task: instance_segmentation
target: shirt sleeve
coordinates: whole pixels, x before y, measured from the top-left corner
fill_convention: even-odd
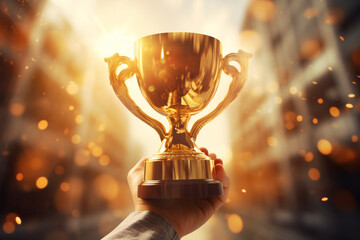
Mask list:
[[[153,212],[149,211],[140,211],[136,212],[133,212],[126,217],[116,228],[101,240],[122,240],[126,239],[143,240],[178,240],[180,239],[174,228],[171,223],[161,216]]]

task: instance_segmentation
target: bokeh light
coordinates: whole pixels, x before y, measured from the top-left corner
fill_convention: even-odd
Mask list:
[[[48,121],[46,120],[40,120],[38,123],[38,127],[40,130],[44,130],[47,129],[48,125]]]
[[[20,116],[24,113],[25,109],[25,106],[23,104],[19,103],[13,103],[10,105],[10,109],[9,109],[11,114],[15,116]]]
[[[319,180],[321,175],[320,174],[319,170],[315,168],[310,168],[308,172],[308,175],[310,179],[314,181],[318,181]]]
[[[328,140],[324,139],[320,139],[317,144],[318,149],[322,154],[327,155],[331,154],[332,150],[332,146],[330,142]]]
[[[336,107],[332,106],[334,107],[330,107],[329,111],[331,115],[331,116],[335,117],[339,117],[340,115],[340,110]]]
[[[22,223],[21,218],[18,216],[15,217],[15,222],[19,225],[23,224]]]
[[[130,0],[101,2],[96,0],[74,2],[69,0],[15,1],[5,0],[0,5],[0,71],[2,75],[0,86],[1,137],[0,142],[0,212],[0,239],[100,239],[117,226],[134,208],[126,177],[129,170],[140,158],[152,156],[161,144],[154,130],[137,119],[119,102],[109,82],[107,66],[103,59],[115,53],[134,59],[133,43],[136,39],[153,33],[173,31],[197,32],[214,36],[222,42],[222,56],[242,49],[252,54],[249,64],[248,80],[235,101],[226,111],[203,128],[196,143],[200,147],[206,147],[223,159],[225,169],[231,180],[229,196],[224,205],[202,228],[182,238],[186,240],[241,239],[357,239],[360,234],[358,213],[360,188],[358,182],[360,167],[359,114],[360,54],[357,1],[282,1],[278,0],[212,1],[196,0],[146,1]],[[126,82],[131,96],[144,111],[168,127],[165,116],[158,116],[142,96],[135,76]],[[216,107],[226,94],[231,77],[222,74],[217,93],[207,109],[191,118],[189,125]],[[155,91],[154,86],[149,84],[148,91]]]
[[[243,222],[241,218],[238,214],[230,214],[227,218],[227,224],[231,232],[236,233],[240,233],[243,229]]]
[[[273,1],[267,0],[254,0],[250,5],[249,10],[250,12],[256,19],[267,22],[267,21],[271,21],[274,17],[276,13],[276,7]]]
[[[48,184],[48,179],[46,177],[43,176],[39,177],[36,181],[36,186],[38,189],[42,189],[46,188],[46,187]]]

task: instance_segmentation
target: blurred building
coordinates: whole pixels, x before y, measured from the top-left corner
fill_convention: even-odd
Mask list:
[[[233,129],[233,156],[232,189],[228,211],[238,213],[244,223],[239,235],[233,234],[231,239],[270,239],[357,239],[360,235],[360,216],[359,212],[360,196],[360,147],[359,143],[360,131],[359,119],[360,107],[360,27],[360,1],[317,1],[253,0],[249,6],[248,12],[241,30],[242,46],[255,54],[249,63],[251,67],[248,81],[238,100],[239,104],[234,108]]]
[[[95,59],[65,18],[50,4],[45,1],[30,0],[0,1],[0,123],[0,197],[0,239],[99,239],[115,227],[127,212],[131,201],[126,181],[128,148],[126,122],[119,108],[119,104],[111,89],[103,86],[108,84],[108,74],[97,70],[97,64],[105,64],[102,59]]]

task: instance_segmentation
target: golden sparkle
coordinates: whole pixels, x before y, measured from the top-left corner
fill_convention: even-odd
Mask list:
[[[323,155],[327,155],[331,154],[332,150],[332,146],[330,142],[328,140],[324,139],[320,139],[317,144],[317,147],[321,154],[322,153]]]
[[[46,120],[40,120],[38,123],[38,128],[39,130],[43,130],[47,129],[48,125],[48,121]]]
[[[42,189],[46,188],[46,187],[48,184],[48,179],[46,177],[43,176],[39,177],[36,181],[36,186],[38,189]]]

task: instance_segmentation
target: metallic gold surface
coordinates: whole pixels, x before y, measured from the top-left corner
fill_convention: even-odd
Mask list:
[[[163,140],[165,136],[165,127],[158,121],[150,117],[142,111],[140,107],[130,98],[127,87],[125,81],[132,77],[137,71],[137,68],[135,64],[131,59],[127,57],[121,56],[117,53],[112,56],[108,58],[105,58],[105,60],[108,64],[109,70],[109,74],[110,82],[117,96],[127,109],[140,119],[156,130],[159,135],[161,140]],[[128,66],[128,67],[120,72],[117,76],[116,71],[119,66],[124,64]]]
[[[194,151],[178,151],[174,153],[172,152],[167,152],[155,154],[152,158],[145,162],[145,180],[174,180],[197,179],[216,179],[215,173],[213,170],[214,165],[214,161],[202,153]]]
[[[163,115],[167,115],[173,113],[194,114],[202,110],[209,102],[213,96],[218,86],[221,68],[221,45],[220,41],[212,37],[204,35],[191,33],[164,33],[152,35],[139,39],[135,44],[135,60],[139,70],[137,76],[140,88],[145,97],[154,109]]]
[[[105,59],[109,66],[110,80],[112,86],[119,99],[133,114],[155,129],[158,133],[162,142],[159,152],[153,155],[145,164],[145,181],[156,180],[179,180],[214,179],[214,162],[196,147],[195,140],[201,128],[224,110],[237,96],[247,78],[248,62],[251,55],[242,51],[222,57],[220,41],[210,36],[193,33],[175,32],[157,34],[144,37],[135,42],[135,61],[126,57],[122,57],[117,54]],[[170,127],[167,133],[165,127],[158,121],[145,114],[129,96],[125,81],[134,75],[136,74],[140,89],[144,97],[157,112],[167,117]],[[232,77],[227,95],[213,111],[195,122],[191,130],[187,131],[187,125],[190,117],[204,109],[212,99],[218,87],[221,70]],[[123,64],[129,66],[116,75],[116,69]],[[239,63],[240,71],[228,63],[232,61]]]

